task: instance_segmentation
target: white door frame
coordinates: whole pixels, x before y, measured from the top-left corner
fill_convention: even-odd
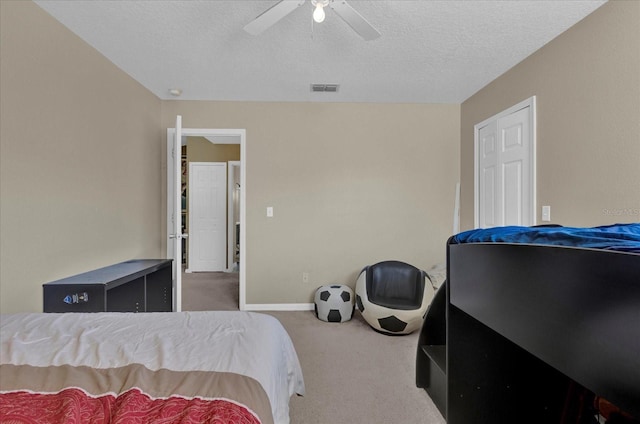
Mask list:
[[[240,144],[240,165],[241,163],[240,183],[243,189],[240,192],[240,257],[239,280],[239,310],[246,310],[246,129],[204,129],[182,128],[182,145],[186,145],[186,137],[193,136],[197,136],[204,137],[210,140],[220,138],[221,143],[234,144]],[[172,154],[172,143],[175,132],[175,128],[167,128],[167,135],[167,234],[171,234],[171,212],[173,207],[172,196],[172,190],[177,189],[176,182],[176,174],[171,160]],[[172,259],[173,253],[171,243],[167,243],[167,257]],[[176,297],[180,300],[176,305],[176,311],[181,311],[181,295]],[[181,284],[176,289],[177,292],[182,290]],[[179,265],[181,270],[181,262]]]
[[[228,183],[227,194],[227,202],[228,208],[227,217],[228,215],[227,224],[228,224],[227,231],[228,236],[227,245],[227,272],[232,272],[233,268],[235,252],[234,237],[235,239],[235,220],[233,219],[235,214],[235,206],[233,200],[236,189],[234,180],[235,170],[239,168],[241,169],[241,161],[228,161],[228,175],[227,179]],[[240,191],[242,191],[242,185],[240,185]]]
[[[536,95],[525,100],[483,121],[474,126],[474,227],[479,228],[479,208],[480,182],[478,177],[480,156],[479,147],[479,132],[481,128],[493,121],[512,114],[529,106],[530,116],[530,146],[529,157],[531,166],[530,185],[530,198],[532,225],[536,224],[537,217],[536,204],[537,191],[536,186]]]

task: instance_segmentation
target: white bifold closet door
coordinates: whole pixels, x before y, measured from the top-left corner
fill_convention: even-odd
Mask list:
[[[527,106],[486,121],[476,127],[476,153],[477,227],[486,228],[498,226],[515,225],[529,226],[535,225],[534,142],[533,138],[531,104]]]

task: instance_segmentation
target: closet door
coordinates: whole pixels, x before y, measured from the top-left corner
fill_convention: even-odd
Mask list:
[[[477,227],[485,228],[494,227],[500,225],[501,219],[499,212],[501,209],[500,201],[502,196],[498,196],[499,188],[498,154],[497,143],[497,121],[492,121],[478,131],[478,170],[477,176],[479,195],[479,222]]]
[[[527,226],[535,225],[535,98],[531,98],[475,126],[475,224],[477,228],[485,228],[510,225]]]

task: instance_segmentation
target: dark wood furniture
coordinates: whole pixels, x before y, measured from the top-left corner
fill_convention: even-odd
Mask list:
[[[43,312],[172,312],[172,259],[143,259],[127,261],[55,281],[43,284]]]
[[[445,314],[446,321],[445,416],[449,424],[489,423],[578,423],[580,395],[586,392],[603,397],[636,418],[640,418],[640,260],[639,254],[570,247],[499,243],[452,244],[448,242]],[[417,382],[431,394],[435,403],[442,409],[442,386],[435,376],[428,354],[417,360]],[[418,354],[432,343],[428,339],[428,315],[419,341]]]
[[[420,332],[416,360],[416,387],[424,388],[427,392],[442,415],[446,418],[446,392],[447,388],[446,365],[446,308],[447,304],[446,291],[446,280],[441,287],[437,290],[427,311],[423,325]]]

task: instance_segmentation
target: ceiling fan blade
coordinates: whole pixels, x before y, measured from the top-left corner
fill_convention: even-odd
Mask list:
[[[270,8],[265,11],[244,27],[245,31],[252,35],[258,35],[286,16],[306,1],[304,0],[281,0]]]
[[[331,8],[364,39],[368,41],[377,38],[381,35],[379,31],[372,26],[367,20],[354,9],[344,0],[333,0],[330,4]]]

